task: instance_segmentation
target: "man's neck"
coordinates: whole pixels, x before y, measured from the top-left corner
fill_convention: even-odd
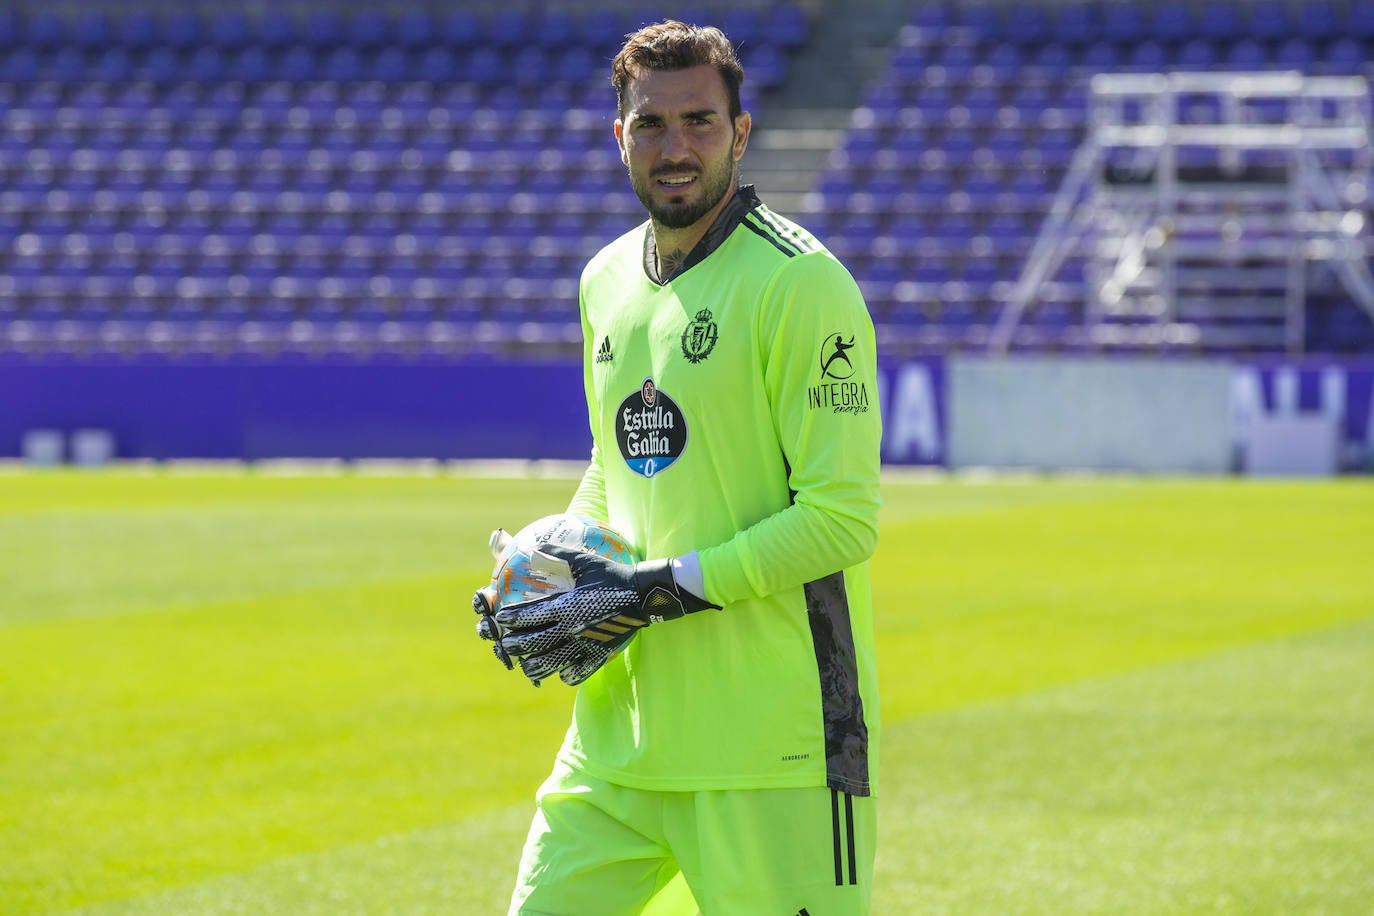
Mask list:
[[[656,222],[651,223],[654,236],[654,241],[657,272],[659,277],[664,278],[671,277],[688,254],[704,236],[710,225],[719,214],[718,208],[691,226],[683,229],[673,229],[665,227]]]
[[[715,207],[692,225],[679,229],[670,228],[651,220],[651,229],[653,233],[657,272],[660,279],[673,276],[682,262],[702,239],[737,193],[737,187],[719,201]]]

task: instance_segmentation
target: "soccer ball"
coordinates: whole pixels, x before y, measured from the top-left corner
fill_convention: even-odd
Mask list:
[[[637,559],[624,537],[608,527],[588,517],[562,513],[544,517],[527,525],[501,545],[494,533],[492,545],[494,551],[499,548],[490,586],[483,590],[491,614],[503,607],[566,591],[573,587],[568,567],[562,562],[545,558],[537,549],[550,543],[596,554],[624,563],[634,563]]]

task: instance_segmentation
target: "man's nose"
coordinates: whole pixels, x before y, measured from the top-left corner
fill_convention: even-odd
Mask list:
[[[686,158],[688,151],[688,146],[685,130],[680,126],[671,126],[666,129],[661,157],[671,161],[679,161]]]

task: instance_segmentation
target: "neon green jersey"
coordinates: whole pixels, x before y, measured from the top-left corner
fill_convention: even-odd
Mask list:
[[[580,687],[561,759],[604,780],[640,788],[667,790],[821,786],[861,795],[871,794],[876,774],[878,707],[867,560],[877,543],[880,429],[873,325],[853,277],[810,233],[764,207],[750,188],[740,189],[675,275],[661,284],[650,277],[653,237],[647,223],[613,242],[590,261],[581,280],[586,392],[593,443],[592,459],[569,510],[607,521],[647,558],[674,557],[698,549],[708,598],[724,607],[644,629],[628,647]]]

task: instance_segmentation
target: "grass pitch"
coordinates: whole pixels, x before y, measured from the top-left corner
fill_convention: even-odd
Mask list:
[[[502,913],[532,799],[565,729],[572,692],[555,683],[536,690],[500,668],[472,633],[469,593],[489,573],[486,534],[562,508],[573,488],[569,480],[115,471],[0,475],[0,914]],[[874,564],[885,731],[875,913],[1368,913],[1374,883],[1374,484],[1156,480],[894,481],[886,483],[881,542]]]

